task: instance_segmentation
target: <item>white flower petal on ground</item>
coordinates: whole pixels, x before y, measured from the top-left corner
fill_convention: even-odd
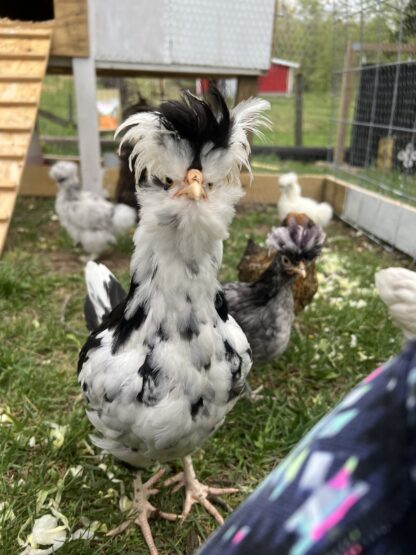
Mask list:
[[[125,495],[122,495],[119,500],[119,506],[120,510],[122,513],[130,511],[133,505],[133,503],[131,499],[129,499],[129,497]]]
[[[351,337],[350,346],[351,348],[355,348],[357,345],[357,339],[356,335],[352,334]]]
[[[14,424],[14,420],[11,416],[11,412],[10,407],[6,406],[4,407],[0,407],[0,425],[3,425]]]
[[[0,539],[1,539],[2,533],[2,529],[1,529],[8,521],[14,521],[16,518],[15,514],[13,510],[10,506],[8,502],[4,501],[5,502],[0,502],[0,522],[2,526],[2,527],[0,527]]]
[[[48,555],[55,552],[63,546],[67,538],[68,523],[66,518],[55,510],[55,515],[47,514],[35,520],[32,531],[27,538],[23,545],[24,551],[19,555]],[[64,524],[58,524],[60,519]],[[46,547],[44,550],[42,546]]]
[[[64,425],[60,425],[53,422],[48,423],[51,428],[49,435],[49,440],[52,441],[52,445],[55,449],[59,449],[64,444],[65,436],[68,426]]]
[[[73,478],[76,478],[81,476],[83,472],[83,467],[80,465],[76,465],[78,466],[72,467],[69,469],[71,474]]]

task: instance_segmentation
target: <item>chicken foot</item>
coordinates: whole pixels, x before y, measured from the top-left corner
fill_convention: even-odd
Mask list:
[[[131,524],[136,524],[141,530],[144,538],[149,549],[150,555],[158,555],[158,551],[154,542],[153,537],[149,523],[150,518],[160,517],[170,521],[174,521],[181,517],[175,514],[163,512],[154,507],[148,500],[150,496],[156,494],[159,490],[154,487],[155,483],[163,476],[165,469],[161,469],[143,485],[140,472],[137,473],[134,479],[134,486],[133,507],[129,514],[129,518],[114,529],[108,532],[107,535],[113,537],[124,532]]]
[[[185,519],[189,514],[192,507],[195,503],[201,504],[204,508],[216,521],[220,525],[224,523],[224,519],[214,505],[208,499],[209,496],[217,496],[225,494],[237,493],[239,490],[236,488],[221,488],[208,486],[200,482],[196,477],[195,471],[193,467],[192,460],[190,456],[183,457],[183,471],[164,482],[165,487],[174,485],[172,492],[174,493],[184,486],[186,491],[184,504],[181,518]]]

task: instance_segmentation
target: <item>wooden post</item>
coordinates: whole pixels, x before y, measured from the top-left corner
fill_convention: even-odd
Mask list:
[[[342,78],[340,102],[339,119],[337,127],[336,141],[334,155],[334,161],[336,165],[341,165],[344,160],[344,155],[346,135],[348,125],[345,121],[349,120],[349,115],[350,105],[352,98],[355,73],[352,69],[353,67],[354,50],[351,42],[348,42],[344,61],[344,65]]]
[[[245,100],[252,96],[255,96],[257,93],[257,76],[239,76],[238,79],[236,98],[235,104],[237,104],[243,100]]]
[[[100,155],[100,142],[96,101],[95,45],[94,41],[95,33],[94,0],[88,0],[88,26],[90,42],[90,55],[86,58],[73,58],[72,62],[76,97],[77,125],[81,166],[81,180],[83,188],[103,195]]]
[[[253,96],[256,96],[258,87],[257,84],[257,76],[239,76],[237,82],[237,89],[235,103],[236,104]],[[250,144],[252,144],[253,134],[249,132],[248,137]]]
[[[298,72],[295,77],[295,146],[301,147],[303,143],[303,132],[302,128],[303,120],[303,93],[304,79],[302,73]]]
[[[100,193],[102,192],[101,179],[100,156],[100,146],[96,100],[96,77],[94,60],[91,58],[73,58],[73,70],[76,98],[77,120],[77,126],[81,167],[81,180],[83,188]]]

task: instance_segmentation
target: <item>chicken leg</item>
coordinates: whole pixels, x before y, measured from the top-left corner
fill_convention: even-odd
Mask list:
[[[240,490],[236,488],[220,488],[208,486],[198,481],[193,467],[192,460],[190,456],[183,457],[183,465],[184,471],[169,479],[164,482],[164,486],[170,486],[176,484],[172,491],[176,493],[183,485],[186,491],[185,500],[182,513],[181,518],[185,519],[188,515],[192,507],[195,503],[201,504],[209,514],[210,513],[219,525],[224,524],[224,519],[216,508],[208,499],[209,496],[216,496],[224,494],[236,493]]]
[[[171,513],[167,513],[160,511],[148,501],[150,496],[156,494],[159,490],[153,487],[165,472],[165,469],[161,469],[143,485],[140,472],[137,473],[134,480],[134,486],[133,507],[130,512],[128,519],[112,530],[107,533],[107,536],[113,537],[124,532],[132,523],[140,527],[144,538],[149,549],[150,555],[158,555],[158,551],[154,542],[149,522],[150,518],[160,517],[170,521],[174,521],[178,519],[178,515]]]

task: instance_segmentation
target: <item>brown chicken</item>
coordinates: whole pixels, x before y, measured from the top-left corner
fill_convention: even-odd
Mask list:
[[[258,246],[253,240],[249,239],[244,253],[238,265],[238,276],[240,281],[247,282],[254,282],[267,270],[276,254],[265,247]],[[318,283],[316,267],[316,258],[306,266],[306,277],[297,276],[292,286],[294,302],[294,310],[295,314],[299,314],[312,300],[318,289]],[[309,228],[315,224],[309,217],[302,213],[289,213],[281,225],[287,226],[289,218],[295,218],[298,225]]]

